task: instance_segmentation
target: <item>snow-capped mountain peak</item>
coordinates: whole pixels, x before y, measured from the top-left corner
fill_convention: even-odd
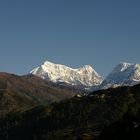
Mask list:
[[[69,85],[76,86],[84,88],[93,89],[93,90],[106,89],[111,87],[126,86],[131,86],[140,83],[140,64],[134,64],[130,63],[122,62],[115,66],[115,67],[109,75],[103,80],[101,76],[89,65],[86,65],[80,68],[76,68],[76,69],[63,65],[59,64],[55,64],[49,61],[45,61],[42,65],[32,70],[30,73],[40,77],[47,80],[57,83],[62,84],[64,83]]]
[[[115,67],[113,72],[124,71],[125,70],[132,65],[134,64],[123,62],[121,62]]]
[[[126,86],[130,86],[134,85],[138,83],[140,83],[140,65],[138,64],[125,63],[121,63],[117,65],[113,70],[105,79],[102,83],[100,87],[102,89],[106,89],[110,87]]]
[[[47,80],[57,83],[62,82],[72,85],[78,86],[82,86],[89,87],[101,84],[102,80],[102,78],[90,65],[86,65],[81,68],[74,69],[66,66],[64,65],[59,64],[55,64],[51,62],[47,61],[45,61],[42,65],[32,70],[30,73],[40,77]]]

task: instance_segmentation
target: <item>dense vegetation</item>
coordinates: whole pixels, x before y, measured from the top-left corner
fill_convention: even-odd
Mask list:
[[[87,140],[106,140],[104,139],[113,140],[119,140],[122,138],[127,139],[137,140],[137,137],[140,132],[140,89],[140,85],[137,85],[133,87],[123,87],[119,88],[100,91],[95,92],[88,96],[78,97],[75,96],[74,98],[65,100],[58,103],[53,103],[47,106],[39,106],[27,111],[23,112],[12,111],[7,115],[0,119],[0,139],[5,140],[66,140],[82,140],[80,139]]]

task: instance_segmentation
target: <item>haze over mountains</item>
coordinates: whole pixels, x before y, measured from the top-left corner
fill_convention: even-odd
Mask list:
[[[53,62],[46,61],[44,64],[32,70],[30,73],[49,81],[51,81],[55,83],[62,84],[66,83],[72,86],[77,86],[83,88],[81,89],[95,90],[106,89],[111,87],[126,86],[131,86],[140,83],[140,66],[139,64],[121,63],[116,66],[108,76],[104,79],[90,66],[89,65],[85,65],[84,67],[76,69],[71,68],[63,65],[57,64],[51,63]]]

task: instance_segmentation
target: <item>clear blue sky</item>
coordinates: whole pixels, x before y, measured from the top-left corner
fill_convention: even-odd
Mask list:
[[[122,61],[134,63],[140,63],[140,0],[1,0],[0,3],[0,71],[4,71],[19,74],[26,74],[33,68],[41,64],[46,60],[67,65],[75,68],[87,64],[92,65],[101,76],[106,76],[113,68],[116,64]]]

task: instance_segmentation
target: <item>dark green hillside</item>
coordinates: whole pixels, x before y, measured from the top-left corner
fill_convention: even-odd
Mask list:
[[[5,140],[5,139],[14,140],[74,140],[98,140],[96,139],[102,140],[106,138],[109,134],[118,135],[118,130],[121,126],[124,131],[124,138],[128,133],[132,136],[133,140],[135,140],[134,134],[140,133],[140,129],[133,129],[134,125],[129,125],[129,129],[127,124],[131,120],[130,124],[135,122],[139,125],[140,99],[140,85],[137,85],[133,87],[124,87],[99,91],[92,93],[91,96],[81,97],[82,98],[75,97],[71,99],[68,99],[59,103],[54,103],[48,106],[39,106],[27,111],[23,113],[18,112],[10,113],[5,117],[0,120],[0,139]],[[124,130],[128,130],[126,134]],[[119,136],[116,140],[120,140]],[[126,117],[126,123],[124,121]],[[114,132],[110,132],[111,129]],[[113,124],[117,124],[117,126]]]

